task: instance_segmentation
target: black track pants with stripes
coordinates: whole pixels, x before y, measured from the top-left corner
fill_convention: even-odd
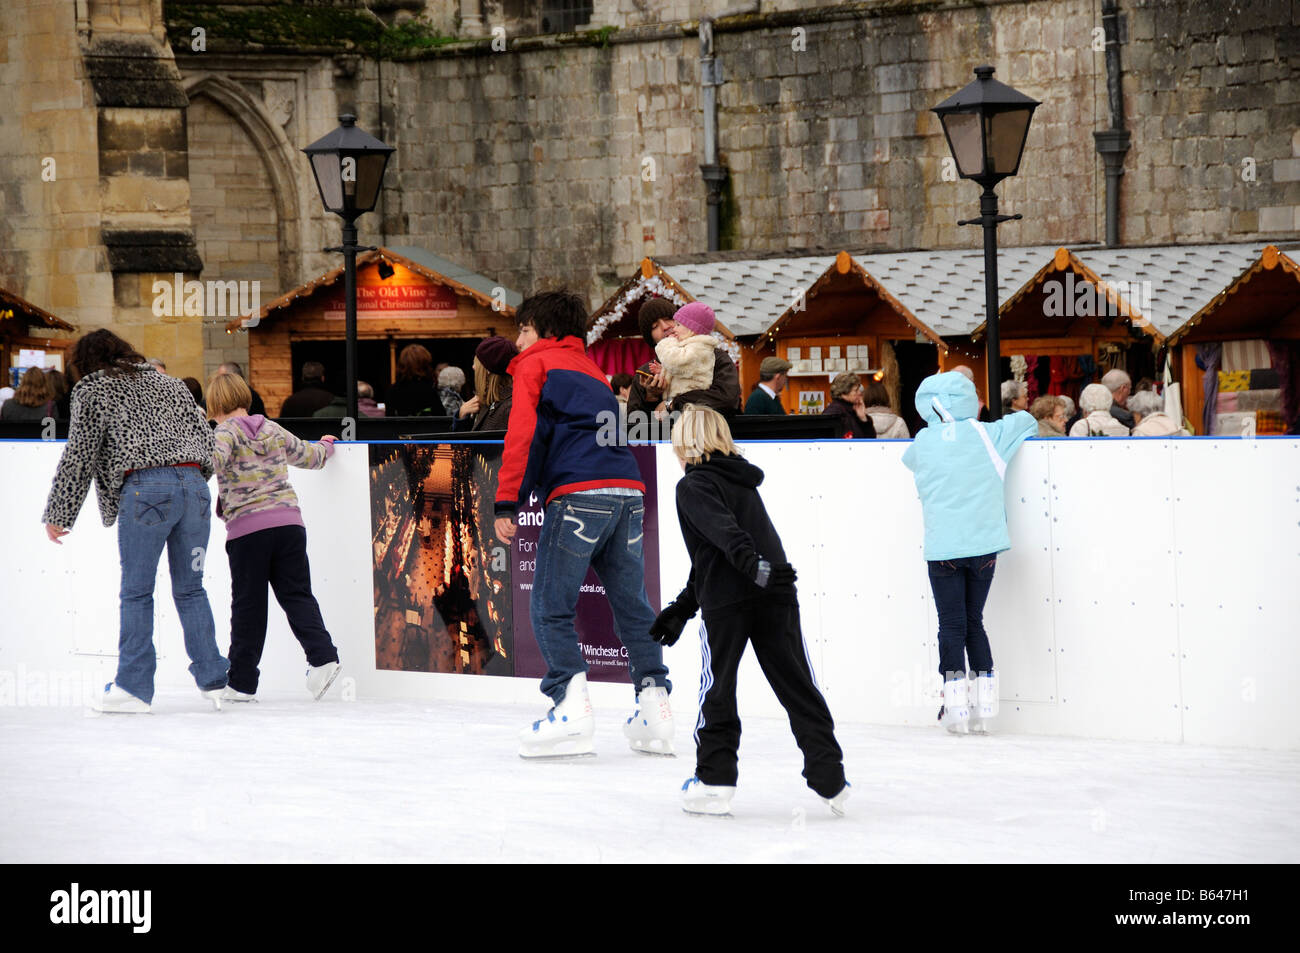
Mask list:
[[[747,644],[752,643],[760,667],[787,714],[797,743],[804,755],[803,776],[812,790],[824,797],[835,797],[845,784],[841,749],[835,738],[832,716],[815,681],[801,633],[798,605],[756,599],[749,603],[705,613],[701,632],[702,654],[700,715],[695,734],[697,746],[696,775],[704,784],[734,786],[738,778],[737,757],[741,728],[736,699],[737,669]]]

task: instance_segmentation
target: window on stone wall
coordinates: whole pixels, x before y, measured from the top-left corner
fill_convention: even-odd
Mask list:
[[[543,0],[541,6],[540,33],[570,32],[589,23],[593,12],[593,0]]]

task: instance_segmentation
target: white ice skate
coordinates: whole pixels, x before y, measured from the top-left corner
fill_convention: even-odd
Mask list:
[[[332,685],[341,671],[341,665],[337,662],[330,662],[320,666],[310,667],[307,672],[306,683],[307,689],[315,700],[320,700]]]
[[[152,710],[150,704],[122,689],[114,683],[107,683],[103,694],[92,705],[93,710],[105,713],[148,713]]]
[[[235,702],[240,703],[253,702],[257,702],[256,694],[244,693],[239,691],[228,685],[222,692],[221,698],[223,702]]]
[[[971,713],[969,702],[969,693],[967,681],[964,675],[945,681],[943,693],[944,703],[940,722],[947,731],[953,734],[965,734],[969,732]]]
[[[989,722],[999,713],[999,690],[996,672],[980,673],[980,674],[969,682],[969,695],[971,712],[970,729],[973,733],[988,735]]]
[[[846,802],[850,795],[851,791],[851,787],[850,783],[846,781],[844,786],[838,794],[831,798],[823,798],[830,807],[832,814],[836,817],[842,817],[847,815]]]
[[[696,777],[690,777],[682,786],[683,810],[687,813],[718,816],[731,816],[730,803],[735,791],[735,786],[717,786],[704,784]]]
[[[593,756],[594,719],[589,698],[586,674],[580,673],[573,676],[567,685],[564,699],[544,716],[519,732],[519,756],[528,759],[563,759]]]
[[[637,698],[636,709],[626,721],[623,729],[632,750],[649,755],[675,757],[673,745],[674,723],[667,689],[658,685],[642,689]]]
[[[207,690],[200,689],[201,695],[211,703],[216,711],[221,711],[226,687]]]

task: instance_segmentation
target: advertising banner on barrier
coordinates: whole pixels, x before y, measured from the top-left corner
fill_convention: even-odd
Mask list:
[[[547,667],[533,634],[529,614],[529,602],[536,566],[537,544],[544,516],[543,500],[533,499],[520,510],[519,527],[512,552],[516,659],[515,674],[524,677],[543,677]],[[612,613],[603,587],[594,571],[589,569],[579,596],[575,623],[584,658],[589,667],[588,678],[593,681],[630,681],[627,654],[614,632]],[[643,550],[647,594],[653,606],[659,608],[659,561],[656,477],[654,447],[631,447],[646,487]]]
[[[370,446],[370,493],[376,668],[386,670],[541,677],[547,669],[532,633],[528,610],[543,512],[540,501],[532,501],[520,510],[519,531],[509,548],[494,536],[493,506],[501,444],[375,444]],[[592,681],[628,680],[627,658],[613,630],[612,615],[598,576],[590,570],[578,601],[576,627]],[[659,558],[654,447],[632,448],[646,486],[643,550],[647,593],[653,606],[659,606]]]

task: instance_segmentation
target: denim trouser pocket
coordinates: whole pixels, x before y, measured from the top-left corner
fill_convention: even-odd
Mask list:
[[[645,511],[643,505],[639,504],[628,508],[628,517],[627,549],[629,553],[639,558],[642,557],[644,529],[644,517]]]
[[[144,488],[131,491],[130,512],[132,518],[135,522],[144,526],[157,526],[168,520],[173,498],[172,493],[161,489]]]
[[[558,529],[556,543],[558,547],[570,555],[589,560],[608,524],[615,514],[611,510],[590,504],[575,504],[566,502],[561,508],[559,513],[562,524]]]

